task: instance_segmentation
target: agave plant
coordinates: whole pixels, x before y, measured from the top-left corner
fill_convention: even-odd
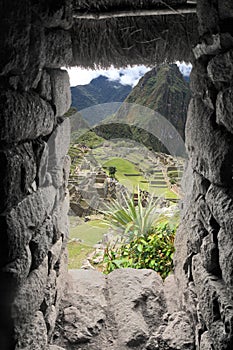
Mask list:
[[[105,217],[104,221],[110,226],[123,236],[124,239],[128,238],[130,240],[136,236],[146,236],[157,221],[159,214],[155,212],[156,204],[153,198],[150,199],[146,206],[143,206],[139,188],[138,189],[138,202],[136,206],[134,198],[129,195],[123,195],[123,203],[121,203],[117,200],[114,200],[107,208],[105,212]]]

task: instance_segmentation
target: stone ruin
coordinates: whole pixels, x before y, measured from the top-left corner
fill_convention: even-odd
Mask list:
[[[1,203],[0,225],[1,229],[0,242],[0,342],[2,350],[54,350],[60,348],[53,344],[56,320],[63,305],[65,323],[76,325],[77,320],[72,321],[73,314],[77,315],[79,307],[76,299],[72,309],[66,303],[70,294],[64,293],[67,277],[67,260],[66,245],[68,234],[67,214],[69,207],[68,190],[69,159],[66,155],[69,143],[69,120],[62,117],[71,104],[68,74],[60,67],[72,65],[74,51],[72,35],[72,6],[69,0],[58,1],[54,7],[53,1],[3,0],[0,5],[1,27],[0,91],[1,121],[0,139],[1,177],[0,185]],[[182,322],[186,322],[192,331],[185,349],[212,350],[231,350],[233,346],[233,299],[232,292],[233,278],[233,236],[232,229],[233,195],[232,191],[233,119],[232,89],[233,75],[233,6],[231,0],[197,0],[199,42],[193,49],[193,68],[191,78],[192,98],[189,109],[186,131],[186,142],[189,158],[186,170],[186,183],[181,225],[176,238],[175,273],[173,292],[178,298],[179,320],[163,318],[162,328],[156,340],[160,339],[159,349],[174,350],[181,349]],[[148,343],[145,334],[151,339],[150,332],[155,325],[151,323],[156,307],[161,284],[157,275],[153,277],[158,285],[158,293],[150,295],[150,303],[145,306],[148,290],[136,294],[133,301],[127,302],[125,289],[116,289],[111,274],[108,278],[111,309],[123,338],[119,338],[120,350],[123,342],[128,348],[157,349],[157,343]],[[98,333],[102,323],[101,319],[92,319],[93,323],[89,327],[88,333]],[[85,320],[89,322],[88,314],[77,326],[76,333],[85,331]],[[171,341],[167,326],[174,330],[175,341]],[[129,312],[139,310],[134,324]],[[130,286],[134,290],[135,282],[133,278],[137,272],[132,272]],[[142,329],[132,337],[133,328],[138,329],[140,322]],[[82,275],[73,283],[82,286]],[[72,349],[84,348],[77,343]],[[119,323],[119,317],[126,321],[123,325]],[[128,330],[125,326],[127,322],[131,323]],[[152,313],[151,320],[145,315]],[[58,322],[55,334],[57,336]]]

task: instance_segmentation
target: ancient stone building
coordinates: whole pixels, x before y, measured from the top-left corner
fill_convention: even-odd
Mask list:
[[[176,241],[175,273],[180,299],[180,308],[188,313],[196,335],[195,348],[202,350],[231,350],[233,346],[233,296],[232,291],[233,277],[233,204],[232,181],[233,146],[233,4],[232,0],[163,0],[138,1],[120,0],[115,1],[69,0],[0,0],[1,31],[0,50],[0,229],[0,350],[42,349],[46,350],[50,347],[59,306],[65,287],[67,264],[66,244],[69,230],[67,219],[69,200],[66,188],[69,174],[69,159],[66,155],[69,143],[69,120],[62,117],[71,104],[68,74],[60,67],[76,65],[91,67],[95,64],[106,67],[112,64],[119,66],[129,64],[156,64],[164,61],[191,60],[194,66],[191,79],[193,97],[189,107],[186,136],[189,159],[186,172],[186,198],[183,204],[182,222]]]

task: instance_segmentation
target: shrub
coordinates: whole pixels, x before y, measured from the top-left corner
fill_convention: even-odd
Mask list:
[[[115,269],[128,267],[135,268],[149,268],[154,270],[160,274],[163,279],[172,271],[173,265],[172,259],[174,251],[174,239],[177,225],[172,224],[172,219],[168,222],[169,220],[159,217],[155,210],[155,204],[152,198],[145,208],[143,207],[139,189],[138,191],[138,203],[136,206],[134,199],[128,196],[124,197],[123,207],[117,200],[110,205],[106,214],[105,221],[114,229],[118,230],[117,232],[121,234],[121,241],[112,245],[111,244],[106,247],[104,255],[104,273],[109,273]]]
[[[117,200],[114,200],[107,208],[105,212],[105,217],[104,221],[119,233],[126,239],[131,239],[136,236],[146,235],[151,229],[155,223],[158,215],[155,211],[155,204],[153,198],[149,201],[144,208],[141,197],[139,188],[138,187],[137,196],[137,204],[134,203],[136,202],[133,197],[134,196],[126,195],[127,196],[122,195],[122,199],[123,203],[121,203]]]
[[[129,267],[138,269],[145,268],[153,269],[160,274],[163,279],[173,270],[173,263],[172,259],[174,251],[174,239],[176,230],[176,226],[172,226],[167,222],[163,222],[150,230],[147,235],[136,236],[128,243],[124,243],[121,245],[109,246],[105,249],[104,260],[104,273],[109,273],[114,270],[120,268],[125,268]]]

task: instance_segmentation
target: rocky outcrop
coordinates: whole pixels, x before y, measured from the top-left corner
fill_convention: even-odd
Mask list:
[[[115,271],[106,276],[95,270],[70,270],[70,279],[68,291],[62,302],[62,309],[57,324],[55,335],[56,344],[66,349],[93,350],[125,350],[129,349],[152,350],[156,349],[165,350],[194,350],[194,334],[188,317],[185,312],[178,309],[178,304],[174,293],[175,283],[174,276],[170,275],[165,285],[160,276],[153,270],[124,269]],[[173,293],[172,302],[169,296]]]

